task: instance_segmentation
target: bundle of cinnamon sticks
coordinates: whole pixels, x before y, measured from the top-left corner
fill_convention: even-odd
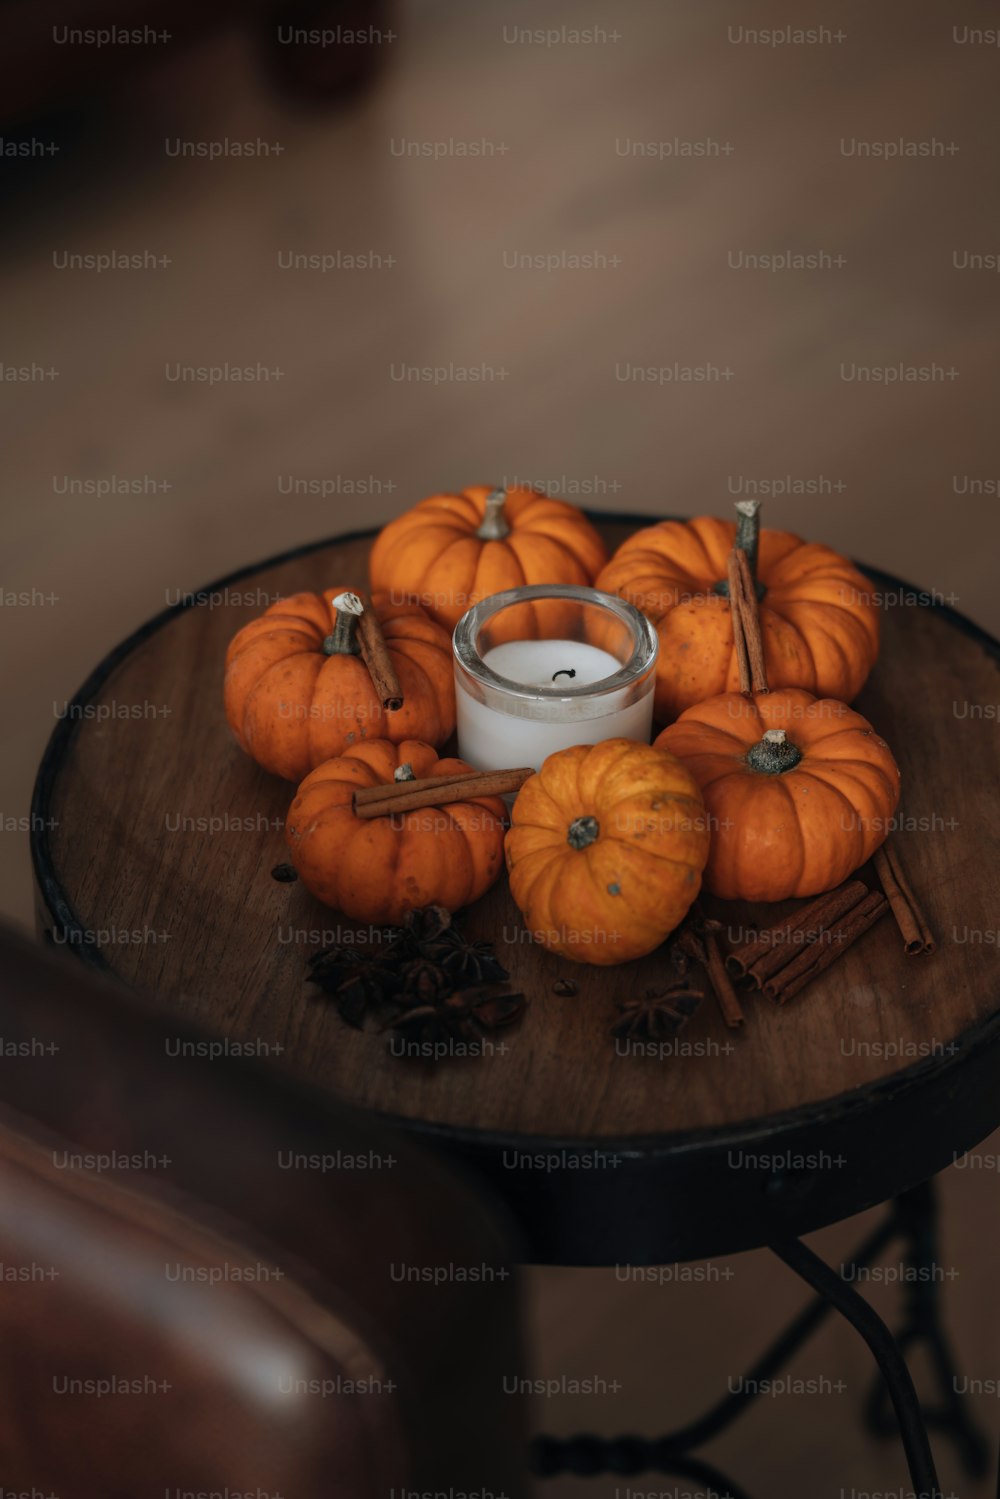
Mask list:
[[[785,920],[755,934],[728,954],[724,962],[730,976],[779,1004],[786,1003],[822,973],[891,909],[909,954],[934,952],[935,946],[928,924],[902,871],[896,850],[889,842],[877,851],[873,861],[883,889],[870,889],[856,878],[810,902]]]
[[[890,838],[876,851],[873,862],[886,896],[891,905],[903,938],[905,951],[910,955],[933,953],[936,949],[936,942],[903,871],[896,847]]]
[[[880,891],[870,891],[861,881],[855,880],[814,900],[785,921],[760,932],[728,955],[726,961],[729,972],[776,1003],[784,1004],[828,968],[865,932],[889,910],[889,904]]]

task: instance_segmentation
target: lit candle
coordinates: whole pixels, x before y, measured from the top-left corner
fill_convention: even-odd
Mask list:
[[[650,623],[630,603],[588,588],[542,585],[511,590],[480,601],[460,619],[454,637],[459,755],[476,769],[539,765],[555,750],[620,737],[648,743],[651,735],[657,637]]]

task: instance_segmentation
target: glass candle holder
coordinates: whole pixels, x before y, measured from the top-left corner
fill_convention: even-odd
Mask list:
[[[619,598],[590,588],[565,585],[537,585],[508,590],[479,601],[462,616],[454,632],[458,754],[477,770],[540,765],[549,754],[564,748],[619,737],[649,743],[651,733],[658,640],[652,625],[634,606]]]

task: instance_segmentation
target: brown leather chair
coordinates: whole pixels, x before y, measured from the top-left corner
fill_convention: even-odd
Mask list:
[[[391,1489],[484,1491],[513,1498],[526,1493],[524,1409],[503,1391],[504,1377],[520,1373],[516,1271],[507,1230],[479,1193],[367,1117],[353,1115],[252,1063],[189,1054],[204,1038],[74,963],[48,955],[24,939],[0,935],[0,1463],[4,1489],[79,1499],[160,1499],[176,1491],[309,1499],[389,1499]],[[459,1280],[448,1267],[471,1267],[480,1278]],[[402,1266],[447,1278],[408,1278]]]

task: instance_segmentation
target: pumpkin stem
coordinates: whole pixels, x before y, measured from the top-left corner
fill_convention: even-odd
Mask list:
[[[748,749],[745,759],[750,768],[759,773],[774,775],[781,774],[794,768],[802,758],[802,753],[786,736],[786,731],[782,729],[764,731],[763,738]]]
[[[585,816],[576,819],[570,824],[567,834],[567,841],[573,849],[581,850],[587,847],[599,837],[600,828],[597,819],[592,816]]]
[[[759,514],[761,501],[756,498],[734,502],[738,517],[734,546],[746,553],[750,568],[751,576],[756,580],[760,525]]]
[[[734,546],[746,553],[758,600],[763,599],[767,587],[756,578],[758,559],[760,521],[759,514],[761,503],[760,499],[748,499],[734,502],[738,517]],[[714,585],[713,591],[723,597],[729,597],[729,586],[728,579],[722,579]]]
[[[408,761],[398,766],[394,773],[394,782],[399,783],[415,780],[414,772],[412,766]]]
[[[484,519],[475,533],[477,538],[484,540],[503,540],[511,531],[504,513],[506,491],[503,487],[495,489],[486,499]]]
[[[331,603],[334,614],[333,631],[324,639],[322,649],[325,655],[329,656],[337,654],[359,654],[360,644],[357,638],[357,628],[359,619],[364,609],[362,601],[356,594],[345,592],[336,596]]]

